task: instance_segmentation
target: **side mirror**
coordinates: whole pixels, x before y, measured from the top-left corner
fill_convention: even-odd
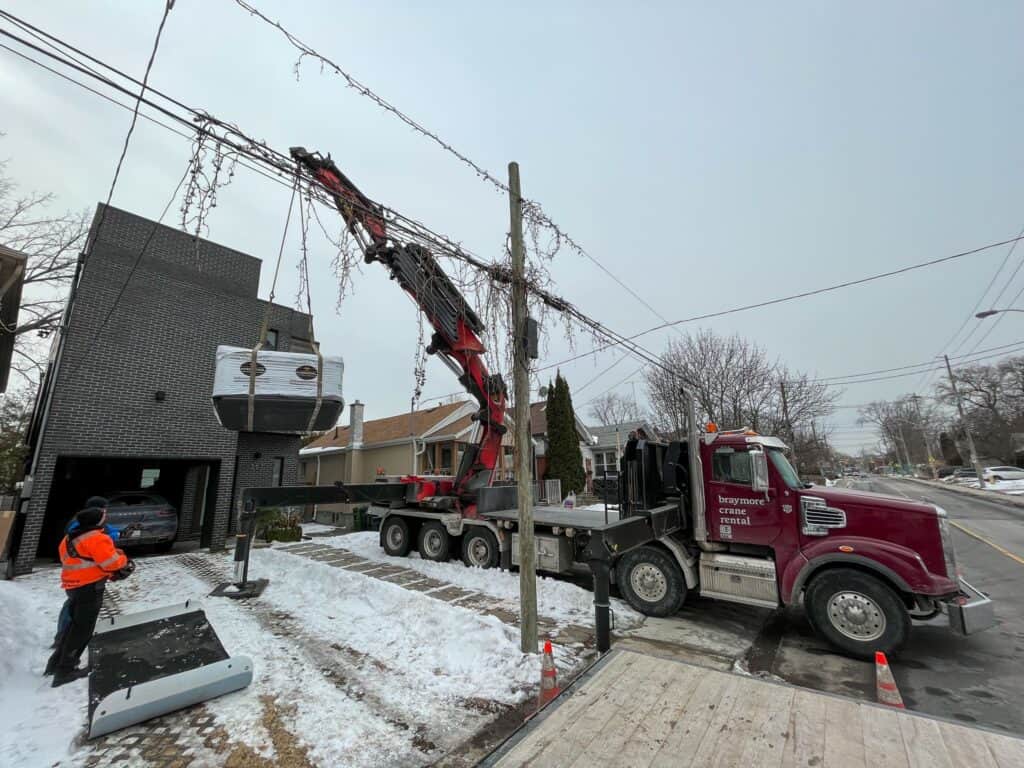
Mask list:
[[[758,450],[750,450],[752,473],[752,484],[753,490],[757,491],[766,492],[769,488],[769,481],[767,457],[764,451]]]

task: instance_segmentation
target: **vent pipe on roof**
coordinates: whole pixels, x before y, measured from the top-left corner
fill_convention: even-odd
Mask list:
[[[357,400],[350,404],[350,426],[351,432],[350,445],[353,449],[362,447],[364,431],[364,421],[363,417],[364,411],[364,404]]]

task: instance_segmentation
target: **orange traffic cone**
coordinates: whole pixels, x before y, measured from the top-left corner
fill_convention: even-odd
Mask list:
[[[905,708],[904,704],[886,657],[883,652],[876,652],[875,656],[876,670],[876,679],[877,699],[879,703],[901,709]]]
[[[561,690],[557,682],[557,670],[553,661],[552,648],[550,640],[545,640],[543,651],[541,671],[541,683],[538,701],[538,708],[542,707],[558,695]]]

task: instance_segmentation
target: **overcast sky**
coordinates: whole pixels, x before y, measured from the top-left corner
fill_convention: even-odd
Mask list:
[[[288,2],[253,0],[254,4],[486,168],[503,177],[509,159],[521,163],[524,194],[541,202],[549,215],[666,318],[680,318],[811,289],[1015,237],[1024,225],[1020,30],[1024,28],[1024,6],[1018,3],[660,3]],[[294,52],[279,35],[228,0],[176,0],[151,77],[152,85],[231,122],[282,151],[295,144],[329,153],[367,194],[490,257],[499,256],[507,226],[508,201],[456,160],[309,62],[296,82]],[[706,321],[717,333],[744,335],[796,369],[830,377],[911,364],[954,350],[976,321],[946,348],[1008,253],[1004,247],[935,268],[812,298]],[[55,192],[60,208],[91,208],[105,197],[130,115],[0,49],[0,156],[10,157],[9,172],[22,187]],[[378,265],[367,267],[337,315],[329,246],[320,242],[313,253],[314,313],[324,352],[346,357],[346,398],[366,402],[368,419],[408,409],[417,334],[414,310]],[[141,77],[163,6],[162,0],[111,2],[4,0],[6,9]],[[288,191],[242,169],[209,220],[211,239],[265,259],[261,296],[266,295],[287,208]],[[156,219],[185,168],[190,144],[159,127],[139,122],[113,204]],[[585,260],[565,250],[551,266],[558,293],[626,335],[657,324],[658,318]],[[840,402],[846,406],[928,389],[928,376],[912,377],[846,386]],[[644,398],[636,363],[627,359],[573,395],[578,407],[607,388]],[[832,418],[837,446],[849,450],[876,443],[873,434],[856,426],[856,408],[844,407]],[[562,368],[575,391],[621,356],[612,350]],[[1024,340],[1024,315],[1006,315],[979,348]],[[287,250],[277,299],[290,304],[296,288],[297,241]],[[433,361],[425,391],[431,397],[460,389],[447,369]],[[543,365],[572,355],[560,329],[553,329]],[[996,280],[995,295],[1024,257],[1022,246]],[[659,351],[673,330],[645,337],[644,346]],[[999,302],[1006,306],[1024,284],[1023,269]],[[978,331],[956,353],[970,352],[984,333]]]

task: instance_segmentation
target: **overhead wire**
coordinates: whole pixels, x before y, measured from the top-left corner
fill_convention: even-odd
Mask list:
[[[148,90],[172,104],[187,110],[192,116],[190,120],[104,76],[79,63],[45,49],[6,30],[0,29],[0,34],[78,71],[136,99],[195,132],[203,132],[215,142],[256,162],[282,178],[291,181],[295,174],[291,158],[245,135],[238,127],[220,120],[205,112],[189,107],[153,88]],[[430,245],[438,255],[462,260],[494,280],[507,285],[511,283],[511,273],[503,265],[488,263],[472,255],[459,244],[415,221],[377,203],[372,204],[380,209],[372,211],[375,215],[386,214],[389,226],[413,239]],[[634,356],[658,367],[664,367],[657,355],[636,342],[613,331],[603,324],[587,316],[568,302],[537,285],[530,285],[529,291],[544,304],[614,345],[624,347]],[[310,192],[316,192],[315,200],[333,209],[330,191],[317,181],[311,179]],[[131,82],[138,82],[129,75],[76,48],[84,56]],[[0,17],[11,18],[11,14],[0,10]],[[213,128],[220,129],[224,133],[217,133]]]
[[[317,51],[277,21],[271,19],[246,0],[233,0],[236,4],[252,16],[280,32],[289,43],[301,53],[295,66],[297,75],[303,57],[309,57],[315,59],[345,80],[348,86],[372,101],[379,107],[397,118],[418,133],[438,145],[445,151],[473,170],[476,175],[488,182],[503,194],[510,194],[509,187],[494,174],[470,158],[447,141],[379,95],[334,61]],[[523,197],[522,202],[524,215],[554,233],[557,241],[565,243],[572,250],[592,263],[637,301],[663,322],[669,322],[667,318],[582,246],[563,229],[554,222],[537,201]]]

